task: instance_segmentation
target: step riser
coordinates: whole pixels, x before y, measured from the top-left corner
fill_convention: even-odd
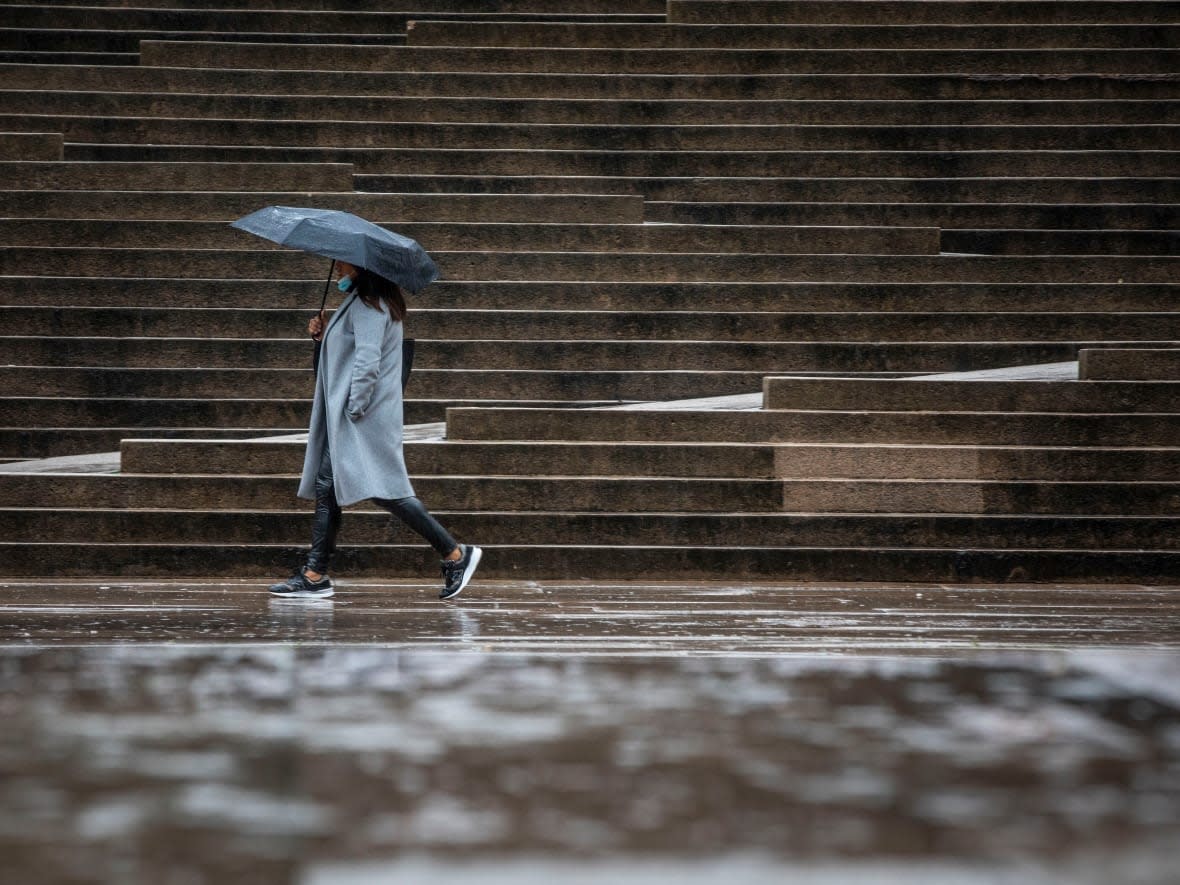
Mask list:
[[[977,22],[1031,24],[1168,22],[1180,18],[1180,5],[1173,2],[1090,2],[1083,0],[1068,3],[1027,1],[1016,4],[994,0],[943,2],[931,0],[918,4],[893,0],[856,0],[852,3],[833,0],[796,0],[790,3],[766,0],[669,0],[667,10],[669,23],[686,24],[770,25],[777,24],[903,24]]]
[[[493,144],[500,151],[815,151],[822,150],[873,151],[1087,150],[1180,150],[1180,128],[1175,125],[903,125],[789,125],[728,127],[701,125],[624,126],[455,123],[367,122],[211,119],[167,119],[5,114],[0,114],[0,130],[60,133],[70,143],[173,145],[243,145],[283,147],[366,149],[479,150]]]
[[[1180,261],[1173,257],[1093,256],[1082,262],[1067,256],[998,256],[994,257],[859,255],[736,255],[689,253],[481,253],[436,251],[426,244],[446,280],[700,282],[816,281],[821,282],[1074,282],[1169,283],[1179,278]],[[31,267],[46,267],[61,275],[139,277],[186,276],[209,278],[319,280],[322,287],[327,265],[326,259],[286,250],[197,250],[0,247],[0,275],[25,276]]]
[[[500,475],[627,476],[718,476],[797,479],[834,478],[863,479],[1034,480],[1088,482],[1170,482],[1180,473],[1179,450],[995,449],[959,447],[799,445],[793,446],[646,445],[467,443],[452,441],[444,443],[406,443],[407,466],[413,476],[475,473]],[[265,443],[163,442],[123,440],[120,472],[127,474],[299,474],[305,451],[302,443]]]
[[[375,72],[206,69],[183,67],[79,67],[71,65],[2,65],[0,77],[8,89],[192,93],[216,95],[236,94],[345,96],[388,96],[524,98],[753,101],[760,100],[857,100],[869,96],[879,100],[1169,100],[1175,98],[1175,75],[1137,76],[1078,74],[1050,78],[1018,74],[992,79],[953,74],[883,75],[808,75],[755,73],[746,75],[716,76],[687,74],[657,75],[609,73],[591,78],[577,74],[521,74],[486,72]]]
[[[642,102],[602,99],[554,101],[544,100],[429,97],[289,97],[265,95],[171,95],[167,93],[19,90],[0,90],[0,115],[30,114],[73,117],[196,118],[301,121],[319,126],[326,120],[360,120],[389,123],[565,124],[633,125],[640,121],[646,125],[730,125],[780,124],[910,125],[1083,124],[1102,125],[1174,123],[1180,121],[1180,104],[1174,101],[1122,101],[1034,102],[988,101],[957,102],[853,100],[732,101],[676,101]]]
[[[60,160],[63,155],[63,137],[56,132],[48,131],[46,132],[0,132],[0,161],[51,161]],[[49,131],[55,127],[46,127]]]
[[[1122,381],[1180,380],[1180,349],[1161,350],[1116,350],[1108,353],[1094,350],[1082,350],[1079,355],[1079,378],[1097,381],[1107,380]]]
[[[611,11],[574,14],[565,9],[506,13],[502,9],[459,12],[444,9],[428,13],[421,9],[390,10],[378,7],[367,11],[326,9],[322,6],[295,11],[287,6],[263,10],[254,8],[228,8],[221,2],[216,10],[193,8],[122,8],[122,4],[92,4],[84,12],[67,4],[49,3],[38,7],[26,6],[20,2],[6,20],[6,27],[36,32],[41,39],[30,41],[39,46],[47,42],[44,37],[58,35],[62,43],[84,45],[86,40],[101,48],[104,40],[114,47],[121,35],[152,36],[158,39],[200,39],[215,35],[217,39],[242,39],[245,34],[262,38],[331,44],[390,42],[404,37],[410,22],[425,18],[440,22],[506,23],[513,26],[540,23],[573,23],[596,26],[666,24],[664,12],[642,14],[621,7]],[[13,45],[20,45],[20,35],[11,35]]]
[[[50,6],[11,6],[6,9],[4,27],[28,30],[82,28],[117,36],[118,32],[151,30],[158,31],[186,31],[231,34],[237,32],[264,34],[269,32],[295,34],[336,34],[351,37],[361,34],[382,35],[406,32],[406,24],[413,16],[405,13],[326,11],[285,12],[278,10],[257,11],[240,9],[202,10],[198,8],[163,9],[92,8],[84,12]]]
[[[0,423],[7,428],[66,427],[156,427],[161,426],[306,428],[310,415],[310,401],[239,399],[235,400],[119,399],[98,400],[6,397],[0,400]]]
[[[1180,338],[1180,313],[1116,314],[857,314],[773,313],[767,314],[596,312],[516,312],[417,310],[407,319],[409,334],[433,341],[593,341],[597,340],[786,342],[791,341],[1010,341],[1095,340],[1105,336],[1119,340]],[[10,335],[72,337],[297,338],[304,333],[309,311],[265,310],[175,311],[147,308],[67,309],[4,307],[0,309],[0,324]]]
[[[683,580],[714,580],[721,573],[729,580],[768,579],[779,581],[860,581],[870,574],[875,580],[939,583],[1070,582],[1171,585],[1180,566],[1180,554],[963,550],[958,551],[813,549],[565,547],[557,549],[526,547],[487,548],[480,569],[480,578],[531,579],[650,579],[652,574]],[[209,575],[258,578],[261,586],[301,565],[305,549],[295,548],[137,546],[133,548],[70,545],[67,557],[61,548],[50,545],[0,545],[10,576],[111,577],[144,577]],[[412,547],[340,548],[335,564],[336,574],[354,578],[435,576],[436,560],[418,545]]]
[[[348,211],[370,219],[395,219],[394,224],[409,222],[472,222],[637,224],[644,221],[644,202],[641,196],[603,195],[446,195],[273,192],[229,193],[114,191],[45,191],[27,190],[3,192],[5,211],[11,218],[106,219],[126,219],[208,221],[232,221],[265,205],[292,205]],[[128,180],[123,186],[134,187],[136,183]]]
[[[1009,482],[929,481],[919,483],[887,480],[871,481],[844,480],[784,482],[783,510],[795,512],[932,513],[1078,515],[1131,515],[1152,516],[1173,513],[1180,504],[1180,486],[1174,483],[1124,484],[1098,482],[1075,484],[1062,481],[1013,483]]]
[[[815,225],[930,226],[944,228],[1010,228],[1022,233],[1031,229],[1105,231],[1118,230],[1168,231],[1180,225],[1180,207],[1173,205],[1004,205],[906,204],[834,203],[774,203],[737,205],[720,203],[648,203],[645,210],[648,221],[678,224],[789,225]],[[940,245],[948,251],[989,251],[965,248],[951,250],[947,246],[996,245],[990,240],[969,240],[959,231],[945,231]],[[1062,239],[1058,236],[1050,245],[1060,245]]]
[[[576,373],[538,372],[526,374],[439,371],[418,368],[407,394],[412,400],[446,399],[613,401],[665,400],[752,393],[760,389],[762,373],[725,373],[691,372],[668,374],[644,373],[607,373],[591,370]],[[0,369],[0,387],[6,397],[157,398],[311,397],[313,381],[310,371],[294,369],[289,371],[181,370],[62,369],[18,367]]]
[[[940,234],[936,228],[844,228],[696,226],[517,224],[459,224],[410,222],[378,217],[372,219],[424,244],[430,251],[645,252],[722,252],[792,254],[848,253],[873,254],[937,254]],[[83,246],[90,248],[215,249],[234,250],[276,246],[220,222],[159,221],[151,223],[91,220],[0,220],[0,241],[7,246]]]
[[[1104,49],[1174,48],[1180,44],[1180,29],[1165,24],[1144,23],[1028,24],[1010,25],[982,22],[965,29],[959,22],[950,25],[894,23],[873,25],[764,25],[753,29],[727,23],[700,26],[651,24],[645,25],[606,24],[453,22],[419,21],[407,34],[409,47],[521,47],[547,51],[553,48],[631,50],[726,50],[740,45],[745,50],[789,50],[858,51],[892,49],[905,53],[925,50],[974,51],[985,46],[998,50],[1095,48]]]
[[[460,444],[410,441],[404,446],[407,468],[412,476],[469,474],[539,476],[663,476],[773,478],[775,474],[775,450],[770,447],[742,446],[649,446],[605,445]],[[259,443],[233,445],[125,440],[121,446],[121,472],[125,474],[300,474],[306,447],[301,443]]]
[[[1143,412],[1170,413],[1180,408],[1180,383],[1075,383],[1020,381],[998,382],[976,381],[917,381],[897,382],[825,381],[767,378],[764,383],[764,407],[770,409],[810,409],[898,411],[1099,412]]]
[[[0,65],[61,65],[81,67],[100,66],[131,66],[139,64],[139,55],[135,52],[118,53],[37,51],[5,50],[0,48]]]
[[[728,284],[447,282],[434,282],[421,302],[410,305],[414,312],[424,307],[443,309],[534,310],[539,304],[553,310],[681,311],[689,307],[701,310],[835,312],[896,311],[913,313],[1002,312],[1170,312],[1180,300],[1180,286],[1083,284],[830,284],[826,283]],[[324,281],[279,281],[41,277],[45,292],[54,292],[54,306],[133,307],[164,302],[176,309],[211,308],[266,308],[297,310],[300,318],[309,317],[317,305]],[[24,277],[0,277],[0,305],[27,307],[31,299]]]
[[[875,344],[826,342],[762,344],[751,342],[543,342],[429,341],[418,338],[414,369],[489,369],[563,371],[582,372],[590,364],[597,370],[618,371],[699,370],[702,364],[714,370],[771,373],[820,371],[932,373],[1000,368],[1013,365],[1057,362],[1076,359],[1079,348],[1100,343],[1118,344],[1127,342],[1019,343],[987,342],[963,343],[900,342]],[[3,339],[6,356],[16,366],[107,366],[136,368],[191,367],[283,369],[309,370],[312,349],[306,340],[131,339],[60,339],[32,337]],[[1167,346],[1163,341],[1142,341],[1143,346]]]
[[[456,537],[485,544],[608,545],[623,551],[640,544],[681,548],[762,546],[857,547],[871,542],[884,548],[915,546],[920,547],[1067,550],[1177,550],[1177,526],[1174,518],[982,517],[940,516],[733,514],[721,522],[712,514],[672,514],[464,513],[433,509],[434,513]],[[248,545],[290,545],[304,552],[310,540],[310,501],[293,512],[116,511],[0,510],[0,531],[10,543],[39,543],[50,537],[69,543],[136,542],[151,536],[159,544],[225,544],[246,547],[259,560],[267,555],[265,548]],[[349,549],[364,545],[407,544],[420,549],[422,541],[383,512],[349,511],[344,518],[341,540]]]
[[[95,189],[200,191],[211,190],[273,192],[280,189],[302,192],[313,191],[351,191],[353,187],[353,169],[349,164],[287,163],[280,162],[241,164],[215,161],[208,163],[148,163],[144,164],[56,162],[35,163],[21,162],[0,162],[0,190],[91,190]]]
[[[100,144],[70,144],[64,149],[67,160],[91,162],[272,162],[279,154],[308,163],[352,163],[360,174],[468,176],[477,169],[481,175],[537,177],[584,176],[633,179],[678,177],[906,177],[1025,177],[1048,176],[1083,177],[1176,177],[1180,171],[1180,158],[1175,151],[1061,150],[1059,142],[1023,151],[996,150],[982,141],[974,151],[942,150],[933,145],[907,152],[856,151],[707,152],[703,151],[613,152],[424,149],[167,146]],[[642,182],[627,181],[618,188],[588,192],[633,193]],[[570,184],[576,189],[556,192],[585,192],[582,180]],[[550,192],[547,181],[540,192]],[[372,183],[362,189],[376,190]]]
[[[752,512],[845,513],[1046,514],[1152,516],[1173,513],[1180,500],[1180,485],[1173,483],[1143,484],[935,481],[928,482],[845,480],[644,479],[514,477],[508,480],[483,477],[419,477],[414,478],[415,490],[425,501],[440,501],[453,510],[502,511],[535,511],[537,501],[560,500],[565,509],[594,512]],[[256,477],[246,480],[182,477],[119,477],[96,483],[71,482],[69,488],[54,477],[0,474],[0,486],[29,507],[131,507],[139,509],[205,509],[225,506],[234,496],[254,509],[289,510],[300,508],[293,491],[296,484],[292,477]],[[376,509],[366,502],[359,509]]]
[[[506,409],[459,409],[447,411],[447,439],[473,440],[653,441],[786,443],[797,442],[868,443],[1117,447],[1172,446],[1180,429],[1180,415],[1094,415],[1058,414],[834,412],[702,412],[570,411],[559,415],[545,411]]]
[[[1180,199],[1180,180],[1172,177],[1066,178],[1021,178],[1010,167],[1010,177],[922,177],[919,169],[893,178],[847,177],[780,177],[758,178],[739,177],[660,177],[554,176],[391,175],[358,174],[355,178],[357,190],[378,192],[455,193],[574,193],[627,194],[642,192],[650,202],[772,203],[777,202],[992,203],[1139,203],[1170,204]],[[927,161],[930,168],[950,161],[945,155]],[[1077,154],[1056,153],[1055,157],[1065,165]],[[891,154],[878,155],[871,162],[890,160]],[[977,155],[958,155],[958,159],[976,161]],[[804,157],[809,164],[820,155],[808,155]],[[864,175],[864,166],[849,175]]]
[[[249,45],[284,45],[314,46],[333,45],[344,39],[341,35],[294,32],[250,31],[219,31],[212,35],[199,31],[150,29],[112,32],[67,28],[20,29],[0,30],[0,51],[15,58],[27,53],[33,59],[43,55],[55,63],[70,63],[65,59],[57,59],[54,55],[74,56],[76,63],[88,64],[97,61],[86,57],[92,55],[114,56],[117,64],[133,64],[134,55],[145,40],[164,41],[202,42],[214,35],[219,45],[238,43]],[[406,42],[404,33],[377,34],[353,34],[348,36],[348,44],[378,48],[404,47]]]
[[[803,445],[777,447],[776,475],[785,479],[836,478],[879,480],[904,480],[918,477],[929,480],[960,480],[1074,482],[1172,482],[1180,466],[1180,456],[1175,449],[1117,449],[1113,450],[1008,448],[893,446],[843,446]]]
[[[77,399],[77,398],[0,398],[0,416],[6,429],[0,430],[0,440],[36,439],[39,435],[44,441],[38,445],[52,445],[59,428],[119,428],[125,431],[121,438],[149,436],[159,428],[261,429],[259,436],[306,430],[311,412],[310,392],[305,399]],[[529,400],[521,395],[501,400],[480,396],[464,399],[449,395],[438,399],[409,398],[404,402],[404,421],[409,425],[444,421],[446,408],[478,406],[480,407],[578,408],[616,405],[617,399],[566,400]],[[12,451],[11,446],[5,450],[6,457],[20,454]]]
[[[662,202],[687,204],[796,203],[972,204],[975,211],[1009,211],[1007,206],[998,207],[988,204],[1085,204],[1097,213],[1121,208],[1109,204],[1159,204],[1164,211],[1171,211],[1170,204],[1180,201],[1180,180],[1164,178],[1076,179],[1054,178],[917,178],[788,178],[766,179],[721,178],[703,180],[669,179],[646,179],[635,182],[646,196],[648,217],[673,209]],[[730,206],[730,213],[773,213],[774,206]],[[469,188],[474,191],[502,189],[501,180]],[[691,212],[721,211],[722,206],[693,205]],[[430,178],[405,179],[404,184],[434,185]],[[360,187],[381,181],[362,176]],[[808,211],[806,206],[796,206],[790,210]],[[956,211],[969,211],[964,205]]]
[[[306,431],[306,427],[277,428],[273,427],[239,428],[208,427],[204,428],[70,428],[0,428],[0,458],[19,461],[118,451],[121,440],[125,438],[149,436],[160,439],[251,439],[285,432],[297,433]]]
[[[386,47],[356,46],[345,56],[335,47],[322,46],[214,43],[143,40],[139,45],[142,66],[307,70],[512,72],[608,74],[624,70],[640,73],[764,74],[774,70],[794,73],[999,74],[1064,74],[1100,71],[1111,73],[1165,74],[1177,71],[1176,51],[1167,49],[959,51],[953,50],[876,51],[806,50],[701,51],[661,50],[463,48],[463,52],[426,47]]]
[[[349,13],[430,13],[443,15],[484,16],[488,8],[488,0],[348,0]],[[625,13],[631,15],[664,16],[666,12],[665,0],[629,0],[625,4],[619,0],[564,0],[561,15],[595,15],[607,16]],[[323,15],[326,5],[325,0],[218,0],[216,9],[277,10],[288,13],[297,9]],[[496,0],[496,12],[503,15],[553,14],[551,0]],[[192,11],[192,0],[151,0],[150,9],[177,9]],[[87,7],[124,7],[128,0],[88,0]],[[75,0],[51,0],[53,6],[76,6]]]
[[[771,512],[781,510],[782,484],[778,480],[700,479],[636,479],[632,480],[517,477],[505,480],[485,477],[426,477],[414,478],[415,493],[424,501],[444,503],[448,509],[494,511],[536,510],[538,502],[561,501],[564,509],[594,512],[651,512],[712,511]],[[0,474],[0,488],[18,497],[8,498],[29,507],[75,508],[80,507],[154,509],[222,509],[235,500],[256,510],[306,510],[295,494],[298,483],[292,477],[252,477],[244,483],[227,478],[171,476],[167,477],[121,476],[92,477]],[[377,510],[374,504],[364,503],[358,509]]]
[[[942,252],[1003,255],[1042,254],[1180,255],[1180,234],[1167,230],[1145,231],[1045,231],[1023,230],[1001,231],[971,230],[943,230],[941,236],[941,248]]]

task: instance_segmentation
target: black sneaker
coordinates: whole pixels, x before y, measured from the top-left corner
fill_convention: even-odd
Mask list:
[[[326,575],[317,581],[312,581],[304,575],[305,568],[283,582],[271,585],[268,589],[271,594],[285,598],[326,598],[334,595],[334,586],[330,578]]]
[[[459,545],[462,552],[460,559],[452,561],[444,559],[441,564],[441,569],[444,579],[444,586],[440,593],[439,599],[448,599],[458,595],[470,581],[482,557],[482,549],[477,546]]]

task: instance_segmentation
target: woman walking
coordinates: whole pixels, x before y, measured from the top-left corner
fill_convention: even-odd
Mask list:
[[[341,519],[341,507],[369,498],[407,524],[439,553],[444,581],[440,599],[458,596],[473,576],[482,556],[481,548],[457,543],[415,496],[405,465],[402,445],[403,427],[402,368],[403,323],[406,312],[405,296],[396,284],[372,272],[337,260],[338,287],[347,297],[325,326],[323,313],[309,321],[309,333],[321,344],[315,392],[303,470],[298,496],[315,500],[311,547],[305,566],[294,576],[269,588],[273,595],[294,598],[321,598],[333,596],[334,586],[328,575]]]

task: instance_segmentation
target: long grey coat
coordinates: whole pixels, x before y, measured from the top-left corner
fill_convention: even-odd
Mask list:
[[[299,497],[315,499],[315,482],[326,438],[330,448],[336,498],[341,506],[369,498],[397,499],[415,495],[405,467],[403,451],[403,405],[401,381],[403,323],[392,319],[384,304],[381,311],[367,306],[354,292],[331,317],[323,335],[314,398]]]

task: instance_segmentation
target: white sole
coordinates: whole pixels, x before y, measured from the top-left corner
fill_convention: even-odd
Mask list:
[[[482,558],[482,549],[478,547],[471,547],[471,561],[464,573],[464,577],[458,589],[451,595],[444,597],[444,600],[453,599],[458,596],[470,581],[478,565]]]
[[[270,592],[271,596],[278,599],[318,599],[329,598],[334,595],[334,588],[330,588],[325,591],[294,593],[280,593]]]

